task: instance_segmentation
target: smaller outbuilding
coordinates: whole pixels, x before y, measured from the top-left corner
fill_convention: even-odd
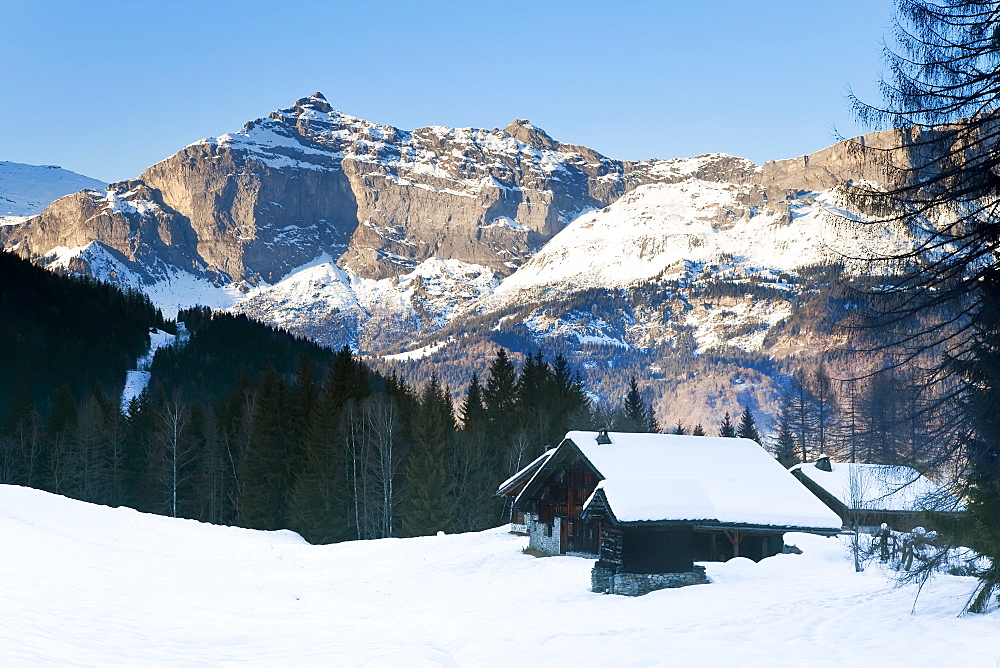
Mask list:
[[[826,455],[821,455],[816,462],[797,464],[789,469],[792,474],[840,517],[845,528],[852,529],[856,527],[865,532],[874,532],[884,523],[895,531],[907,532],[918,526],[926,526],[934,514],[956,514],[964,511],[964,504],[937,484],[911,467],[898,465],[834,462]]]

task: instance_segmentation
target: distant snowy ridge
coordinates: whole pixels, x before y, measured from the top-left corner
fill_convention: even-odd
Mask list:
[[[27,217],[38,215],[52,202],[66,195],[88,189],[104,188],[105,183],[53,165],[40,166],[4,161],[0,161],[0,225],[21,223]]]

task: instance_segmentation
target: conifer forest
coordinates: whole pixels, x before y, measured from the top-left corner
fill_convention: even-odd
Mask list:
[[[102,283],[53,274],[6,253],[0,255],[0,330],[7,369],[0,392],[5,408],[0,425],[0,482],[34,487],[96,503],[128,506],[143,511],[262,529],[292,528],[314,543],[477,530],[509,521],[509,508],[492,494],[501,482],[559,441],[572,428],[746,437],[764,443],[786,466],[825,451],[851,461],[929,463],[936,455],[932,428],[916,428],[911,416],[927,408],[890,372],[838,388],[822,366],[796,372],[776,416],[756,416],[748,405],[740,415],[723,414],[713,423],[659,425],[636,377],[623,379],[621,396],[598,402],[581,373],[560,356],[540,351],[516,360],[499,346],[487,368],[473,370],[462,391],[453,391],[434,374],[418,385],[376,370],[345,348],[335,352],[243,317],[195,307],[177,315],[190,334],[185,344],[160,349],[153,362],[149,387],[123,407],[119,401],[124,373],[145,351],[150,328],[177,330],[140,294],[126,294]],[[777,425],[772,437],[764,438],[756,422],[763,417]]]

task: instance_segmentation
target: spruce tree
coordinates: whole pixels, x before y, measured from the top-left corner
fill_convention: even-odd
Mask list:
[[[736,435],[740,438],[745,438],[760,443],[761,437],[757,429],[755,419],[748,405],[742,413],[740,418],[738,430]]]
[[[484,413],[487,425],[486,435],[492,454],[494,477],[499,483],[513,472],[520,462],[519,448],[527,448],[527,437],[523,431],[516,430],[517,386],[517,375],[505,349],[498,347],[494,361],[490,364],[483,394]]]
[[[590,400],[587,395],[583,380],[578,373],[572,371],[566,359],[558,354],[551,364],[550,388],[547,405],[552,413],[552,430],[546,440],[546,445],[555,445],[569,430],[589,427],[592,420]]]
[[[673,434],[678,435],[687,435],[687,430],[681,421],[678,421],[674,427]]]
[[[775,457],[780,464],[787,469],[799,462],[796,450],[794,438],[791,431],[788,419],[780,419],[776,438],[775,449]]]
[[[347,443],[357,443],[360,439],[349,440],[344,430],[358,427],[353,424],[348,427],[344,414],[371,393],[370,379],[364,366],[354,359],[349,349],[345,347],[336,354],[316,404],[305,444],[306,453],[303,468],[296,477],[290,499],[290,522],[292,527],[312,543],[328,543],[359,536],[355,511],[355,483],[365,475],[363,470],[359,476],[358,467],[363,466],[364,456],[356,451],[348,452]]]
[[[508,428],[513,419],[517,402],[517,374],[504,348],[497,348],[496,357],[489,367],[486,384],[483,390],[483,402],[486,417],[490,424],[498,428],[503,427]]]
[[[125,438],[122,467],[122,475],[123,493],[126,505],[145,512],[157,512],[153,497],[155,486],[148,476],[153,447],[152,441],[155,428],[155,409],[148,390],[144,391],[131,400],[128,409],[125,430]]]
[[[248,451],[241,467],[240,476],[242,491],[239,512],[241,525],[250,528],[273,530],[286,527],[286,497],[292,482],[285,420],[289,390],[287,386],[274,369],[270,368],[265,374],[258,391],[257,407],[254,412],[252,429],[249,435]]]
[[[477,531],[493,526],[498,520],[502,504],[493,493],[498,482],[502,479],[496,469],[495,457],[487,435],[488,429],[483,402],[482,389],[478,374],[474,372],[461,408],[462,428],[457,432],[449,466],[449,474],[453,482],[453,526],[456,531]]]
[[[553,430],[554,412],[550,404],[551,398],[551,370],[542,353],[539,349],[534,355],[527,356],[518,378],[515,390],[516,394],[515,427],[517,447],[523,447],[527,458],[532,459],[542,452]]]
[[[11,435],[15,434],[26,427],[30,422],[34,408],[26,376],[21,375],[15,384],[13,394],[3,413],[3,421],[0,433]]]
[[[651,406],[645,402],[638,387],[636,377],[629,377],[629,388],[622,403],[621,416],[616,426],[622,431],[657,433],[660,430]]]
[[[622,431],[631,431],[636,432],[643,431],[646,413],[646,407],[638,387],[637,379],[634,376],[629,378],[629,386],[622,404],[622,420],[619,426]]]
[[[727,410],[724,415],[724,419],[720,426],[719,435],[721,437],[736,437],[736,429],[732,423],[730,414]]]
[[[461,417],[463,430],[470,433],[475,432],[484,427],[486,418],[482,392],[482,388],[478,374],[474,371],[461,408]]]
[[[341,402],[346,393],[331,373],[316,404],[305,442],[305,454],[303,464],[296,475],[289,497],[289,525],[312,543],[317,544],[336,542],[351,537],[352,519],[347,457],[341,427],[341,417],[344,407]]]
[[[77,425],[78,409],[76,400],[68,383],[64,383],[59,386],[46,429],[46,453],[45,489],[58,494],[65,494],[71,492],[79,469],[74,441]]]
[[[290,437],[299,443],[304,442],[309,430],[309,424],[317,407],[320,391],[316,383],[313,366],[309,359],[304,356],[300,356],[297,362],[295,388],[292,394],[290,407]]]
[[[700,422],[695,425],[692,431],[692,436],[706,436],[703,426]]]
[[[412,425],[413,450],[409,458],[406,474],[409,503],[403,519],[403,528],[409,536],[430,535],[439,531],[450,530],[453,518],[452,482],[449,472],[450,451],[453,443],[455,426],[451,400],[444,388],[440,386],[435,372],[421,394],[419,406]]]

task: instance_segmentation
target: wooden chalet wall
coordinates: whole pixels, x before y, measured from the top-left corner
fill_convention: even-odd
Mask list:
[[[597,553],[600,528],[598,523],[585,522],[581,517],[583,505],[598,483],[597,477],[589,467],[577,460],[564,462],[558,466],[544,483],[542,494],[536,505],[539,521],[552,528],[555,517],[562,517],[560,543],[562,553],[577,552],[592,554]]]

